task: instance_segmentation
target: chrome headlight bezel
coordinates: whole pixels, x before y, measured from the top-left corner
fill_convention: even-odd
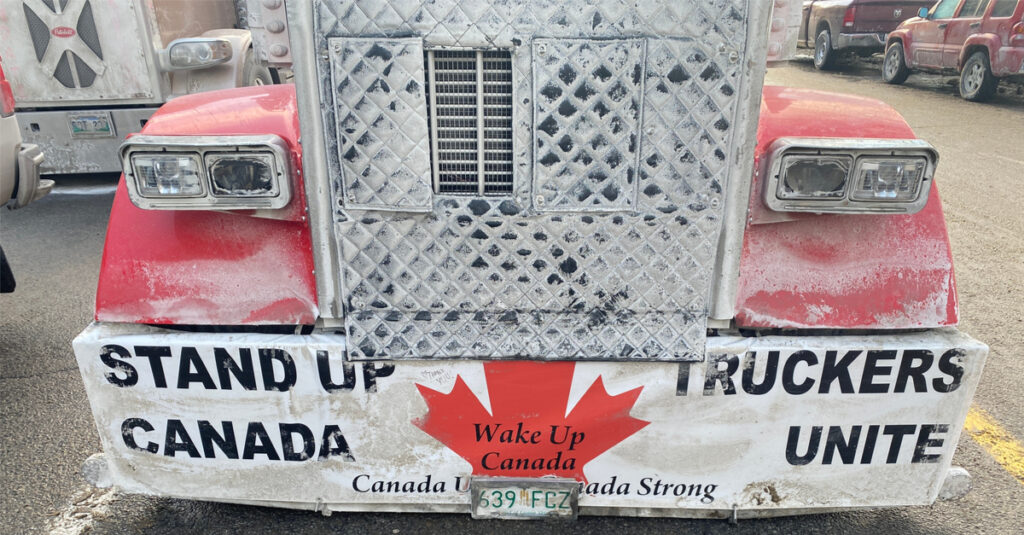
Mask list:
[[[931,144],[919,139],[807,138],[788,137],[779,139],[772,143],[764,169],[763,200],[770,209],[780,212],[912,214],[922,210],[927,202],[938,159],[938,153]],[[794,156],[819,157],[847,157],[852,158],[842,196],[811,198],[788,198],[784,193],[783,161]],[[859,177],[857,173],[864,159],[891,158],[895,160],[924,159],[925,167],[912,199],[867,199],[855,198],[854,193]]]
[[[120,151],[127,190],[133,203],[142,209],[169,210],[218,210],[277,209],[285,207],[291,201],[292,179],[292,168],[287,143],[278,136],[270,134],[251,136],[160,136],[140,135],[134,136],[121,145]],[[200,177],[203,191],[202,195],[184,196],[143,195],[132,157],[136,155],[162,155],[179,154],[197,159],[200,163]],[[244,156],[255,155],[271,157],[274,180],[270,193],[263,195],[250,195],[228,196],[216,193],[210,173],[210,156],[221,158],[232,155]]]

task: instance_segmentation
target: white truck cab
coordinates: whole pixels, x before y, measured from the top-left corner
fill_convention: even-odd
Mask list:
[[[138,132],[156,109],[173,96],[272,82],[270,72],[256,63],[248,30],[238,28],[238,17],[234,1],[132,0],[105,3],[94,0],[32,0],[6,5],[0,21],[0,48],[17,105],[21,133],[26,142],[37,144],[48,155],[41,172],[53,174],[120,171],[117,148],[127,134]]]

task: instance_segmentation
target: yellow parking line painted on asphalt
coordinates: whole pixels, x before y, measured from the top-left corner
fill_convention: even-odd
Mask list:
[[[1024,486],[1024,447],[987,412],[973,405],[969,410],[965,421],[964,428],[1002,467],[1017,479]]]

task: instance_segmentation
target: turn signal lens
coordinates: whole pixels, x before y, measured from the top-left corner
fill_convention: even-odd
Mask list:
[[[163,154],[133,154],[131,160],[140,194],[145,197],[194,197],[203,195],[201,165],[198,154],[179,153],[167,153]]]
[[[808,156],[794,155],[784,157],[782,165],[782,174],[780,178],[778,196],[783,199],[843,198],[853,159],[849,157],[823,156]]]
[[[278,195],[279,190],[277,184],[273,155],[269,153],[251,153],[247,154],[232,153],[228,154],[207,154],[206,163],[209,170],[213,195],[220,197],[273,197]]]
[[[858,161],[856,173],[855,185],[851,193],[854,200],[875,200],[910,201],[917,198],[927,162],[924,158],[905,158],[901,159],[885,158],[863,158]]]

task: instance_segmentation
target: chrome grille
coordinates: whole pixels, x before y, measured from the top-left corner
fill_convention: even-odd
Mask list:
[[[323,286],[344,318],[348,360],[468,359],[704,360],[710,296],[729,302],[729,292],[714,292],[724,206],[740,199],[750,181],[751,147],[746,138],[756,125],[756,101],[740,88],[761,86],[765,46],[747,39],[747,30],[766,21],[771,2],[748,0],[603,0],[599,2],[438,0],[317,0],[314,4],[313,54],[318,65],[304,109],[322,118],[326,143],[310,147],[338,148],[338,157],[311,155],[326,164],[336,200],[330,217],[334,224],[321,244],[337,247],[337,260],[322,258]],[[429,50],[510,50],[513,73],[514,188],[511,195],[436,193],[431,166],[431,124],[426,93],[434,57],[423,58]],[[598,184],[570,180],[590,170],[588,160],[614,170]],[[540,167],[548,152],[573,165]],[[604,185],[617,184],[620,195],[613,200]],[[328,90],[334,105],[313,93]],[[477,118],[472,105],[468,114],[450,118]]]
[[[434,190],[439,193],[503,195],[512,193],[513,182],[512,145],[512,65],[510,52],[505,50],[478,51],[466,50],[434,50],[425,52],[425,68],[428,82],[426,91],[430,129],[431,157]]]

